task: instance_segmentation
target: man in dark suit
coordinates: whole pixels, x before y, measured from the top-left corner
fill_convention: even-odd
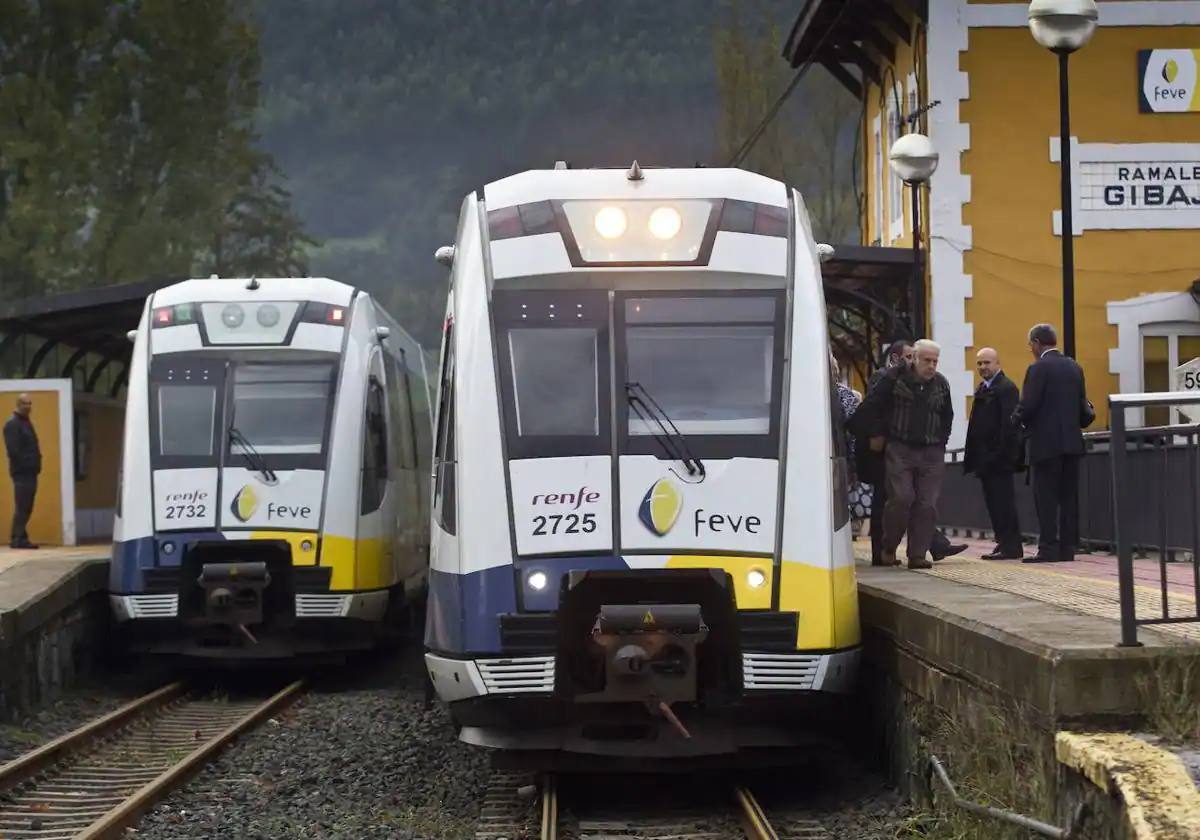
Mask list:
[[[987,346],[978,352],[976,366],[982,380],[975,393],[968,424],[964,456],[964,473],[976,475],[980,479],[985,501],[997,543],[991,553],[983,555],[984,559],[1023,559],[1023,549],[1014,492],[1013,476],[1018,459],[1019,436],[1011,418],[1020,400],[1016,385],[1002,371],[996,350]]]
[[[1027,370],[1020,400],[1013,417],[1026,431],[1033,477],[1035,502],[1039,523],[1039,541],[1037,555],[1023,560],[1028,563],[1072,561],[1078,540],[1078,496],[1079,468],[1084,449],[1082,430],[1094,420],[1094,412],[1086,397],[1084,374],[1078,363],[1058,350],[1056,331],[1049,324],[1039,324],[1029,331],[1029,347],[1036,361]]]

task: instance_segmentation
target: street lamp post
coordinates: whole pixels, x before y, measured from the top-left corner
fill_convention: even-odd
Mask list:
[[[938,165],[938,154],[927,136],[911,131],[896,140],[889,152],[889,164],[895,174],[910,187],[912,202],[912,233],[913,271],[911,295],[911,326],[914,340],[924,337],[925,281],[920,248],[921,239],[919,218],[920,206],[920,186],[929,180]]]
[[[1064,351],[1067,356],[1075,357],[1075,329],[1073,231],[1068,66],[1069,55],[1086,44],[1094,32],[1099,17],[1095,0],[1032,0],[1028,10],[1028,22],[1033,37],[1039,44],[1057,54],[1059,71],[1060,137],[1060,174],[1062,231],[1062,295]]]

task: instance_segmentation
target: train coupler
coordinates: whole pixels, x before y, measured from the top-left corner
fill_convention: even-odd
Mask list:
[[[270,585],[271,579],[266,562],[245,562],[241,563],[205,563],[196,581],[204,593],[205,618],[207,622],[238,628],[253,640],[253,636],[246,630],[247,625],[260,624],[263,620],[264,590]]]

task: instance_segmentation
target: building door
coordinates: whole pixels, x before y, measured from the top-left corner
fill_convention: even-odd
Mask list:
[[[1172,373],[1176,367],[1200,356],[1200,322],[1173,322],[1146,324],[1142,326],[1142,392],[1163,392],[1173,390]],[[1159,406],[1145,408],[1144,426],[1173,425],[1190,421],[1180,415],[1178,406]]]

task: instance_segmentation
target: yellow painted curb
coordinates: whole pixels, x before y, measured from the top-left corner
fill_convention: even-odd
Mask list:
[[[1079,772],[1108,794],[1119,794],[1124,804],[1127,824],[1134,840],[1174,840],[1178,838],[1200,838],[1200,793],[1180,759],[1171,753],[1125,733],[1093,733],[1057,732],[1056,737],[1056,755],[1059,762]]]

